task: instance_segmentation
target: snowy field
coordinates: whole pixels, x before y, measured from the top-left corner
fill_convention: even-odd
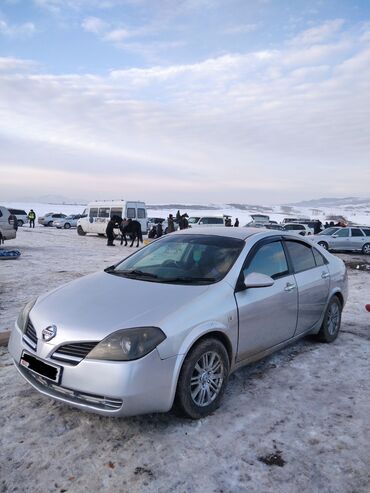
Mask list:
[[[0,492],[65,492],[76,493],[96,491],[131,492],[278,493],[370,493],[370,417],[369,408],[370,314],[363,309],[370,300],[370,272],[349,268],[349,299],[343,315],[342,332],[332,345],[319,344],[308,338],[258,363],[239,370],[231,377],[223,405],[213,415],[196,422],[179,419],[170,414],[120,419],[106,418],[82,412],[40,395],[17,374],[6,348],[0,348]],[[37,227],[33,230],[24,227],[19,230],[16,238],[5,245],[23,252],[20,260],[4,261],[0,264],[0,331],[11,327],[20,309],[31,298],[82,275],[105,268],[134,250],[119,246],[107,248],[106,239],[91,236],[79,237],[76,231]],[[370,260],[363,255],[340,255],[353,268]]]

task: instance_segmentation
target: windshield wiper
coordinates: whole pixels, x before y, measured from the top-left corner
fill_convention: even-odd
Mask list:
[[[182,283],[187,284],[204,282],[209,283],[216,282],[217,280],[216,278],[210,277],[176,277],[172,278],[167,278],[169,279],[163,278],[160,282],[167,283]]]
[[[157,279],[158,277],[157,275],[139,270],[133,269],[135,270],[116,270],[110,271],[108,272],[119,276],[130,277],[134,277],[132,278],[139,277],[148,277],[153,279]]]

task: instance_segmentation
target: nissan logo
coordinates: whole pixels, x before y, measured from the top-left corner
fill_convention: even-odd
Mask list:
[[[43,328],[42,335],[42,339],[47,342],[48,341],[49,341],[56,336],[57,331],[57,327],[55,325],[51,325],[44,329]]]

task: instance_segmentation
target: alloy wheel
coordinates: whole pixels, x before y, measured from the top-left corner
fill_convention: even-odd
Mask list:
[[[327,316],[327,326],[328,332],[332,337],[337,331],[339,326],[340,316],[340,311],[339,307],[337,303],[332,303],[328,311]]]
[[[190,386],[192,400],[197,406],[204,407],[208,405],[215,400],[221,389],[224,377],[224,367],[221,359],[217,352],[210,351],[203,354],[198,361],[195,366],[191,377]]]

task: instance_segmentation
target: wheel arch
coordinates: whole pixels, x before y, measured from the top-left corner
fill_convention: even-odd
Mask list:
[[[230,365],[230,369],[232,367],[232,363],[234,356],[232,348],[232,343],[229,337],[222,329],[218,328],[213,328],[205,332],[198,334],[198,336],[188,344],[185,351],[181,351],[181,354],[178,355],[172,382],[171,395],[170,400],[172,408],[174,401],[175,397],[179,378],[181,370],[183,366],[185,360],[190,351],[198,344],[205,339],[214,338],[220,341],[224,345],[228,355]]]

